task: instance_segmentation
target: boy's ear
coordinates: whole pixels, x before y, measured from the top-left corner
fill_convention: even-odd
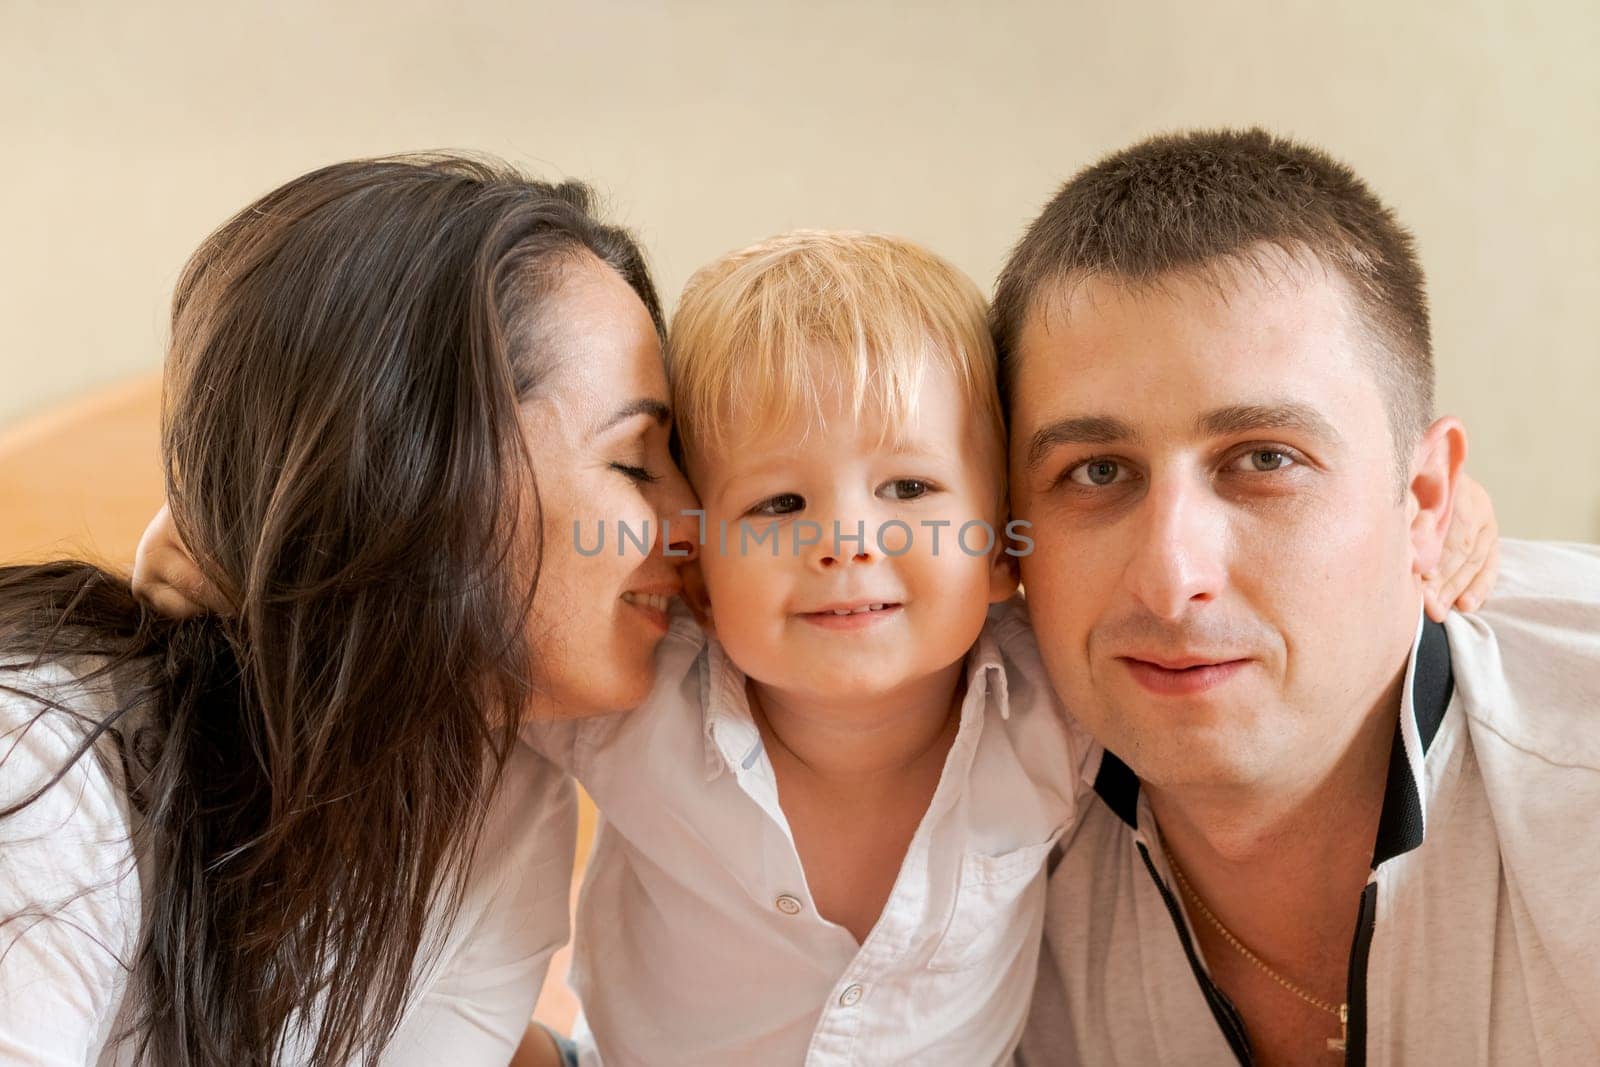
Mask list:
[[[1020,570],[1017,557],[1005,549],[1015,546],[1008,533],[1003,533],[998,540],[991,562],[989,603],[1002,603],[1016,594],[1020,583]]]
[[[682,598],[703,631],[709,636],[715,636],[710,599],[705,584],[699,562],[696,558],[679,571],[683,582]]]
[[[1451,518],[1455,493],[1467,454],[1466,431],[1459,419],[1447,416],[1436,420],[1424,434],[1415,451],[1411,479],[1406,489],[1414,572],[1418,577],[1430,573],[1437,567]]]

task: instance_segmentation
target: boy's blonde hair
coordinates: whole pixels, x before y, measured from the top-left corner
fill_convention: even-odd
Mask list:
[[[898,237],[852,232],[797,230],[728,254],[697,272],[688,282],[669,331],[668,362],[678,429],[689,455],[734,444],[736,426],[805,434],[815,427],[824,402],[841,398],[856,418],[881,419],[885,439],[893,439],[914,415],[923,374],[931,366],[951,371],[972,408],[981,444],[992,444],[1003,473],[1006,435],[996,379],[996,359],[983,296],[966,274],[924,248]]]

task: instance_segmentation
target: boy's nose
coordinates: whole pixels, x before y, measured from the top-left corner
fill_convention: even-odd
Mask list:
[[[865,564],[873,562],[876,558],[871,532],[865,522],[859,522],[853,528],[848,524],[839,522],[833,524],[832,529],[822,534],[811,549],[809,558],[812,565],[821,570],[830,570],[844,565]]]

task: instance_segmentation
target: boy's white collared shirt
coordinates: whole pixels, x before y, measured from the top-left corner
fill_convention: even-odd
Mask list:
[[[864,943],[817,914],[779,799],[776,778],[747,705],[744,677],[689,619],[677,618],[658,655],[658,680],[648,705],[632,714],[529,730],[534,743],[573,770],[603,813],[578,908],[572,981],[585,1006],[580,1035],[585,1064],[990,1063],[1006,1059],[1020,1036],[1034,979],[1043,919],[1045,865],[1050,849],[1077,812],[1091,742],[1061,713],[1044,673],[1020,599],[996,607],[967,661],[968,686],[942,776],[877,923]]]

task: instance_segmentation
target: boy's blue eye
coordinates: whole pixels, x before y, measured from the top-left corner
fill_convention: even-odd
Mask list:
[[[930,483],[921,479],[909,478],[893,479],[880,490],[880,494],[895,500],[914,500],[926,495],[935,488]]]
[[[756,505],[750,509],[749,514],[773,516],[791,514],[804,509],[805,501],[802,496],[792,493],[782,493],[766,499]]]

